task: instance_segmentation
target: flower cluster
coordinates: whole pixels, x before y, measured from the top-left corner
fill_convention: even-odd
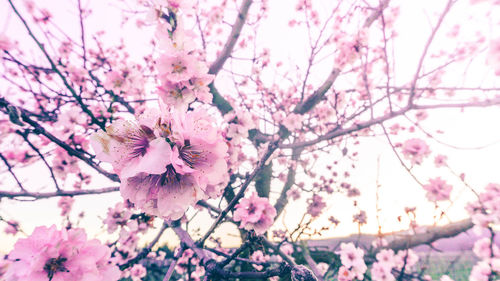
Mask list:
[[[124,203],[120,202],[116,204],[114,208],[108,208],[108,211],[107,216],[103,221],[103,223],[108,226],[107,227],[108,233],[112,233],[116,231],[119,227],[119,226],[123,226],[126,225],[132,214],[132,213],[129,209],[125,208]]]
[[[475,226],[475,229],[479,231],[486,229],[493,235],[492,226],[497,225],[500,221],[500,185],[491,183],[488,184],[483,192],[479,194],[479,200],[468,205],[467,208],[472,217],[472,221]],[[500,250],[498,246],[492,242],[494,235],[489,238],[484,238],[475,242],[473,250],[474,254],[480,259],[473,267],[470,274],[469,280],[474,281],[483,281],[492,280],[492,277],[500,275]]]
[[[405,251],[407,250],[399,251],[396,255],[392,249],[382,249],[376,256],[377,261],[372,265],[371,271],[372,279],[375,281],[391,281],[396,280],[391,270],[395,269],[400,270],[404,268],[409,269],[415,265],[418,261],[418,256],[411,250]]]
[[[350,281],[356,279],[363,280],[363,276],[367,269],[366,265],[363,258],[364,256],[364,252],[362,249],[358,248],[352,243],[342,243],[340,251],[336,252],[340,257],[342,265],[339,270],[338,275],[338,281]]]
[[[182,275],[186,274],[190,280],[200,281],[202,277],[205,273],[205,268],[199,265],[199,258],[195,255],[194,251],[190,249],[183,250],[181,257],[177,261],[175,268],[176,272]],[[179,248],[177,251],[181,250]]]
[[[212,97],[209,91],[208,84],[212,82],[214,76],[209,74],[206,64],[201,60],[201,56],[197,55],[196,45],[192,43],[195,41],[195,34],[183,28],[182,21],[178,19],[175,28],[168,23],[160,21],[158,25],[157,34],[164,51],[156,62],[156,68],[160,84],[157,88],[159,97],[163,103],[169,107],[173,107],[182,110],[186,110],[188,105],[196,99],[205,103],[211,103]]]
[[[314,194],[312,198],[308,201],[309,204],[307,208],[307,213],[311,215],[313,217],[318,217],[326,206],[326,204],[324,201],[322,196],[315,194]]]
[[[491,277],[500,275],[500,250],[497,245],[491,243],[491,239],[487,238],[483,238],[475,242],[474,246],[473,251],[476,256],[481,259],[477,264],[473,266],[470,275],[469,280],[474,281],[485,281],[492,280]]]
[[[138,118],[137,123],[123,120],[118,120],[107,127],[105,132],[100,131],[93,135],[91,142],[99,160],[110,162],[121,180],[121,193],[123,197],[150,214],[173,220],[180,218],[190,205],[194,205],[198,200],[219,196],[224,183],[228,180],[226,157],[227,147],[221,135],[215,126],[215,121],[203,110],[198,109],[182,114],[175,111],[162,117],[158,112],[152,110],[146,112]]]
[[[261,198],[254,192],[250,198],[243,198],[236,206],[234,213],[234,221],[240,221],[240,227],[249,230],[254,230],[258,234],[264,234],[273,223],[276,215],[276,211],[274,207],[270,204],[267,198]]]
[[[476,228],[487,228],[495,224],[500,224],[500,185],[492,183],[488,184],[483,192],[479,194],[479,200],[468,205],[467,209],[471,215],[473,222]]]
[[[42,226],[35,229],[31,236],[25,239],[19,239],[10,253],[9,258],[12,262],[9,266],[5,275],[6,280],[13,281],[20,280],[43,281],[63,281],[67,280],[82,281],[112,281],[120,279],[120,272],[117,266],[109,262],[110,256],[110,249],[102,244],[96,239],[87,241],[86,235],[83,229],[57,230],[54,225],[49,228]]]

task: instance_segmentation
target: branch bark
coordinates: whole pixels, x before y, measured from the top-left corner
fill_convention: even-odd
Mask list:
[[[449,225],[431,227],[427,228],[425,232],[412,235],[405,235],[390,242],[386,248],[392,249],[396,252],[400,250],[412,248],[420,245],[429,244],[439,239],[452,237],[457,235],[468,230],[474,226],[470,218],[458,222],[447,224]]]

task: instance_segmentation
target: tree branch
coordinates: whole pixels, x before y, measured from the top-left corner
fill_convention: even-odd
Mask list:
[[[41,199],[62,196],[69,196],[86,195],[99,194],[113,192],[118,191],[120,187],[107,187],[105,188],[96,189],[76,190],[62,190],[54,192],[31,192],[27,191],[23,192],[18,192],[0,191],[0,198],[4,197],[7,198],[32,197],[30,198]]]
[[[225,62],[230,55],[241,33],[241,31],[245,23],[248,13],[250,7],[252,3],[252,0],[245,0],[241,6],[234,24],[233,24],[231,32],[221,52],[215,61],[210,65],[208,74],[217,74],[223,66]]]
[[[429,244],[437,240],[444,238],[452,237],[457,235],[473,227],[472,221],[470,218],[458,222],[447,224],[449,225],[441,226],[428,227],[425,232],[412,235],[408,234],[396,239],[389,243],[389,244],[386,248],[392,249],[396,252],[400,250],[412,248],[420,245]]]

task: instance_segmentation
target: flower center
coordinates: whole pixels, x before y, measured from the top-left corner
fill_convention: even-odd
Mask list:
[[[150,128],[145,126],[141,126],[140,129],[135,132],[129,137],[129,141],[131,146],[131,151],[129,157],[132,159],[140,156],[144,156],[146,154],[147,150],[149,147],[149,141],[154,138],[154,133]]]
[[[171,72],[176,73],[180,73],[184,72],[187,68],[184,66],[183,66],[181,62],[176,62],[178,63],[173,63],[172,65],[173,71]]]
[[[162,174],[157,185],[162,185],[169,184],[177,182],[180,182],[180,175],[178,175],[175,171],[174,167],[171,164],[167,166],[165,173]]]
[[[57,258],[52,258],[48,260],[43,269],[48,275],[49,281],[52,280],[53,276],[58,272],[69,272],[64,266],[64,262],[67,261],[67,258],[61,256]]]
[[[201,151],[196,150],[190,145],[185,145],[180,149],[179,153],[179,157],[191,168],[193,168],[196,164],[200,162],[202,153],[201,152]]]

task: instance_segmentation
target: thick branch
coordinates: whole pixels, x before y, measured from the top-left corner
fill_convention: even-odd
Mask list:
[[[464,232],[473,227],[473,224],[470,218],[461,221],[442,226],[429,227],[424,233],[420,233],[413,235],[405,235],[390,242],[387,247],[395,251],[396,252],[400,250],[412,248],[420,245],[429,244],[437,240],[444,238],[452,237]]]
[[[308,246],[306,241],[301,241],[301,247],[303,251],[303,255],[308,265],[311,269],[318,279],[319,281],[323,281],[322,275],[318,268],[316,263],[312,258],[310,254]]]

